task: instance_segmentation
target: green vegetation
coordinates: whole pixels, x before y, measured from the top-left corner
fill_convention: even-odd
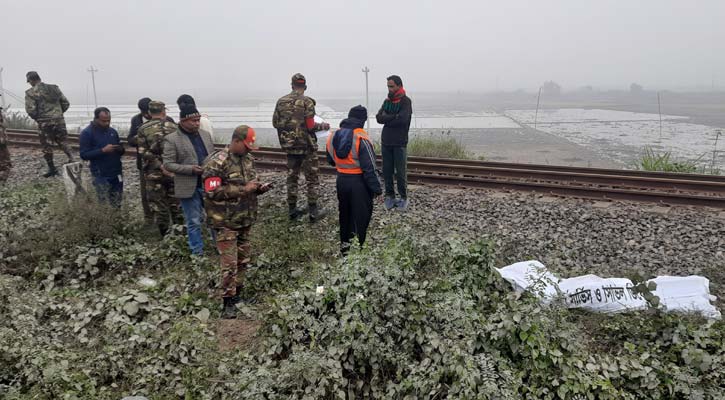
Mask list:
[[[529,294],[515,294],[493,269],[497,251],[489,242],[440,241],[421,236],[403,226],[391,225],[384,231],[386,239],[339,259],[335,233],[327,226],[288,223],[284,209],[265,204],[252,235],[257,263],[247,274],[245,296],[258,302],[241,307],[241,312],[261,327],[256,337],[233,349],[221,348],[219,306],[214,287],[218,279],[215,257],[208,261],[191,260],[182,235],[155,237],[153,231],[142,227],[137,210],[114,211],[88,200],[68,205],[56,186],[31,186],[0,191],[0,337],[0,397],[7,399],[115,399],[137,393],[153,399],[331,399],[335,398],[622,399],[719,399],[725,379],[725,323],[651,311],[607,316],[565,309],[560,305],[544,306]],[[141,284],[139,278],[153,278],[155,285]]]
[[[636,164],[636,168],[645,171],[667,172],[682,173],[705,174],[719,175],[719,170],[710,167],[702,166],[696,161],[675,160],[671,152],[658,152],[650,147],[644,147],[644,153]]]
[[[409,156],[429,157],[440,158],[467,159],[475,159],[476,157],[473,153],[467,150],[463,144],[451,136],[450,131],[438,134],[432,133],[428,135],[420,135],[411,137],[408,143],[407,150]],[[483,159],[483,157],[478,157],[478,159]]]
[[[10,111],[4,113],[5,127],[9,129],[14,129],[37,130],[37,124],[30,117],[23,113],[16,111]]]

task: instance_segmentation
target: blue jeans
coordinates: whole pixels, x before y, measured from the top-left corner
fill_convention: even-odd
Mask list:
[[[188,243],[192,254],[197,255],[203,255],[203,242],[201,229],[202,219],[204,215],[203,200],[203,195],[202,188],[198,187],[195,191],[192,197],[180,199],[181,204],[187,229]]]
[[[406,146],[392,146],[382,145],[381,148],[383,175],[385,186],[385,197],[396,198],[394,187],[394,176],[397,183],[398,193],[401,199],[407,199],[407,178],[406,174],[407,150]]]
[[[92,183],[96,191],[99,202],[107,202],[116,208],[120,208],[122,200],[123,187],[123,183],[118,176],[109,177],[95,176],[94,175]]]

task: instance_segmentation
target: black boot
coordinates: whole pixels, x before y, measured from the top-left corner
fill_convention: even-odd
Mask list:
[[[295,206],[297,205],[289,205],[289,210],[288,212],[289,218],[292,222],[293,221],[297,220],[303,216],[307,211],[306,209],[300,209]]]
[[[233,300],[233,297],[223,297],[223,309],[221,317],[224,319],[235,319],[237,316],[237,309]]]
[[[240,285],[236,286],[236,293],[235,295],[231,297],[232,301],[233,304],[237,304],[241,302],[241,292],[243,289],[243,285]]]
[[[309,216],[310,222],[315,222],[324,218],[328,215],[329,212],[326,209],[320,208],[315,204],[310,204],[309,207]]]
[[[55,166],[52,158],[46,158],[46,162],[48,166],[48,170],[45,174],[41,175],[46,178],[50,177],[57,176],[59,173],[56,167]]]

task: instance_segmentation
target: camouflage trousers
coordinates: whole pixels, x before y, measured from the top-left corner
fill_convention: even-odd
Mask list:
[[[2,138],[0,138],[0,183],[6,182],[10,174],[11,167],[12,167],[10,155],[7,144],[2,142]]]
[[[243,276],[248,264],[251,262],[251,245],[249,241],[251,226],[247,226],[237,230],[233,230],[226,228],[216,228],[216,245],[220,254],[221,282],[222,297],[234,297],[237,293],[237,288],[243,281]]]
[[[64,120],[55,120],[49,121],[38,122],[39,131],[39,137],[44,157],[47,161],[53,161],[53,150],[52,145],[55,144],[64,152],[70,161],[72,161],[72,156],[68,144],[66,143],[67,135],[66,125]]]
[[[287,177],[286,181],[287,189],[287,197],[288,205],[292,207],[297,205],[298,193],[298,183],[300,174],[304,173],[306,182],[307,196],[308,204],[313,205],[317,204],[318,199],[319,181],[319,164],[316,151],[305,154],[287,154]]]
[[[154,222],[158,227],[162,235],[168,234],[171,224],[176,224],[183,225],[184,221],[179,199],[173,197],[174,191],[174,187],[173,178],[159,178],[154,175],[146,175],[145,180],[147,200],[152,218]]]

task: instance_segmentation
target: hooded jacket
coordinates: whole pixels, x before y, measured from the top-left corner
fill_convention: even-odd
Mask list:
[[[375,171],[375,154],[371,144],[368,140],[361,140],[360,145],[360,150],[358,155],[360,166],[363,172],[362,175],[369,192],[373,195],[378,195],[382,193],[382,189]],[[365,121],[354,118],[347,118],[341,122],[339,130],[335,132],[332,142],[332,146],[337,156],[341,158],[345,158],[350,154],[353,144],[353,130],[364,127]],[[335,162],[330,153],[328,151],[327,156],[328,163],[334,166]],[[338,174],[339,178],[343,174]]]

